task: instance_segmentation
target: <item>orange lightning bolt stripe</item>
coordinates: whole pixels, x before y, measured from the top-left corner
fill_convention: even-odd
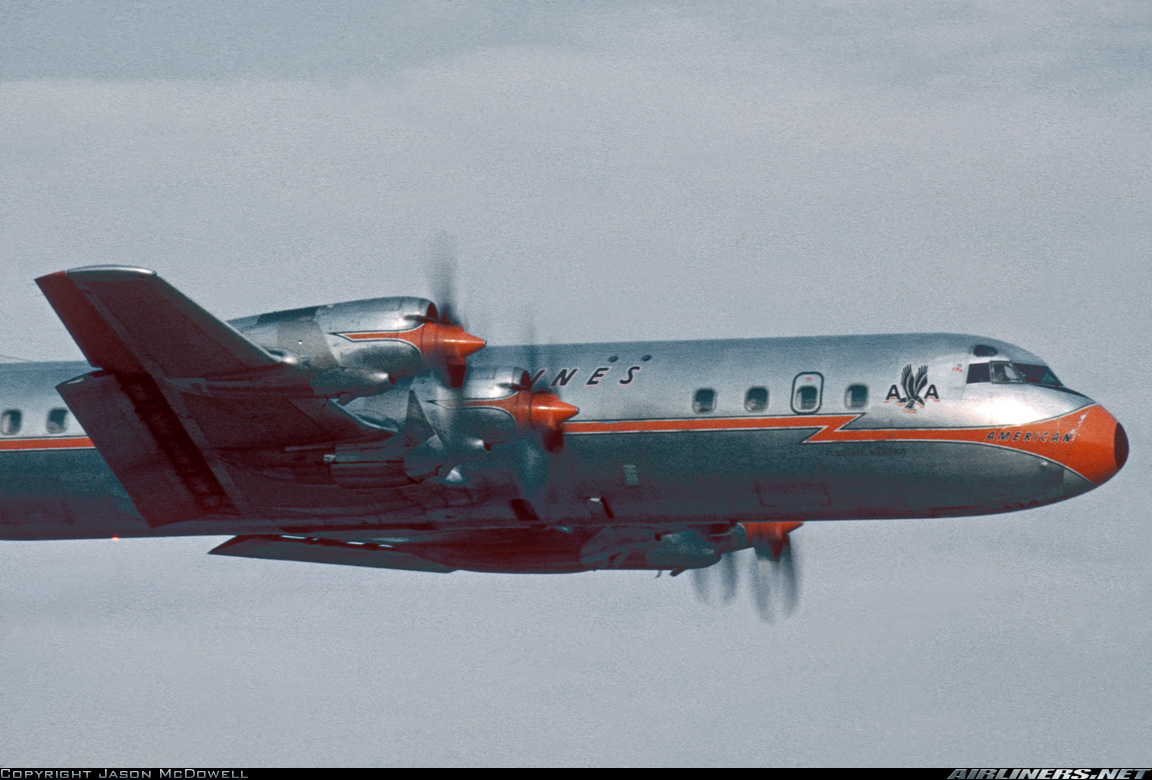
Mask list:
[[[1097,484],[1108,479],[1115,471],[1112,443],[1116,420],[1099,405],[1091,405],[1058,417],[1017,425],[963,428],[916,428],[844,429],[848,424],[864,416],[860,414],[765,417],[691,418],[652,420],[588,421],[566,422],[562,428],[566,435],[812,429],[817,429],[800,443],[807,444],[894,441],[916,441],[969,443],[1017,450],[1059,463]]]

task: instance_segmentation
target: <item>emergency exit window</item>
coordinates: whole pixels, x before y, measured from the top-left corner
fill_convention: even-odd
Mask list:
[[[822,400],[822,394],[823,376],[818,373],[803,373],[796,376],[793,383],[792,404],[793,411],[799,413],[813,413],[819,410]]]

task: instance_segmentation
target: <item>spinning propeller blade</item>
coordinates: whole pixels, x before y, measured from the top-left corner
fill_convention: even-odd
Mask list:
[[[448,386],[454,389],[462,388],[467,378],[467,357],[485,346],[486,341],[468,333],[459,317],[455,291],[458,272],[458,253],[455,237],[444,231],[439,231],[434,237],[429,248],[428,274],[437,304],[437,319],[430,324],[433,328],[434,352],[441,357],[438,368]]]
[[[723,553],[719,566],[719,573],[723,584],[722,597],[724,601],[732,601],[738,590],[740,571],[736,558],[740,550],[751,547],[755,554],[747,556],[750,564],[746,569],[749,587],[761,619],[771,623],[778,612],[786,616],[795,611],[799,601],[799,576],[794,552],[788,534],[800,526],[800,522],[738,524],[726,537],[711,540]],[[709,602],[710,569],[694,569],[693,576],[695,590],[700,601]]]

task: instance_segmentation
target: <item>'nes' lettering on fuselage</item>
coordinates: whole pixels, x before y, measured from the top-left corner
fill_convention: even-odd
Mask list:
[[[613,368],[609,366],[598,366],[583,383],[584,386],[593,387],[613,384],[623,386],[631,385],[642,370],[642,366],[634,365],[621,370],[624,375],[612,382],[613,377],[609,375]],[[550,387],[566,387],[581,371],[580,367],[571,367],[556,370],[554,374],[550,368],[538,369],[532,374],[531,379],[533,385],[545,378],[544,384]],[[550,382],[545,379],[550,375],[553,377]]]

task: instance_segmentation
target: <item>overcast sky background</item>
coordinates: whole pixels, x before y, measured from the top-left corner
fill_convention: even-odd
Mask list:
[[[690,579],[607,572],[563,576],[431,575],[204,556],[220,539],[0,543],[0,765],[621,764],[1137,765],[1152,764],[1152,592],[1149,470],[1152,213],[1152,6],[1142,2],[326,3],[0,2],[0,265],[7,291],[0,314],[0,353],[52,360],[80,356],[32,279],[63,268],[104,262],[148,266],[221,317],[356,298],[431,293],[425,268],[432,236],[448,230],[460,244],[460,298],[473,330],[499,344],[519,341],[532,318],[538,338],[549,342],[947,330],[1007,339],[1045,357],[1063,381],[1099,400],[1125,424],[1133,446],[1128,467],[1102,489],[1063,504],[1003,517],[807,525],[794,536],[803,579],[800,607],[789,618],[763,623],[746,591],[730,604],[697,602]]]

